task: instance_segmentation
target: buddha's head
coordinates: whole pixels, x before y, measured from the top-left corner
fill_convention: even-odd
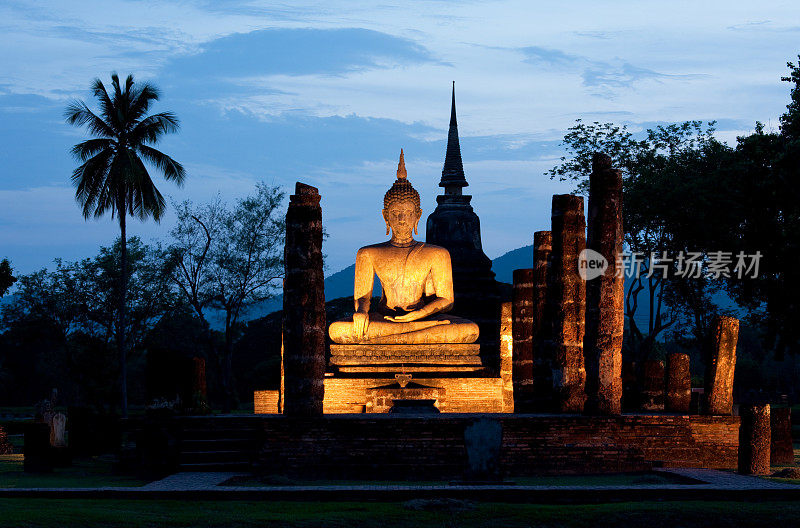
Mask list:
[[[422,213],[419,194],[408,181],[402,148],[397,171],[397,179],[384,196],[384,204],[383,215],[387,228],[386,235],[392,231],[395,238],[399,240],[407,240],[412,238],[412,233],[417,234],[417,228]]]

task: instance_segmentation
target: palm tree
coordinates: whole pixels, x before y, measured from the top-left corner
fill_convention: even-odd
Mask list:
[[[150,217],[159,222],[166,208],[166,202],[152,180],[144,161],[158,169],[166,179],[182,186],[186,172],[180,163],[153,147],[164,134],[176,132],[180,123],[172,112],[164,112],[147,116],[151,103],[159,99],[159,89],[148,83],[135,83],[132,75],[128,76],[122,88],[117,73],[111,74],[113,94],[109,94],[100,79],[94,79],[91,89],[99,104],[100,111],[97,115],[82,101],[71,101],[64,114],[68,123],[79,127],[86,126],[93,138],[76,144],[70,152],[82,164],[73,171],[72,182],[76,189],[76,199],[81,206],[84,217],[99,217],[110,211],[112,218],[117,217],[121,232],[120,286],[117,327],[117,347],[121,365],[121,405],[123,417],[127,417],[126,298],[128,277],[126,219],[129,214],[143,220]]]

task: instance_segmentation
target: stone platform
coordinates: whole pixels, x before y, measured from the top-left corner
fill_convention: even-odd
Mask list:
[[[739,418],[730,416],[660,415],[625,415],[609,417],[570,415],[452,414],[407,416],[387,414],[327,415],[315,418],[295,418],[279,415],[175,418],[164,424],[178,440],[182,458],[189,446],[205,442],[215,432],[223,438],[252,438],[253,442],[241,442],[242,458],[255,460],[264,469],[278,474],[344,478],[459,478],[467,463],[466,429],[477,420],[497,421],[501,427],[501,468],[505,476],[551,474],[610,473],[661,467],[735,469],[737,465]],[[196,453],[192,452],[195,470],[208,471]]]
[[[349,344],[331,344],[330,349],[330,364],[340,372],[382,372],[403,370],[407,372],[435,372],[439,371],[458,372],[481,371],[480,348],[479,344]]]

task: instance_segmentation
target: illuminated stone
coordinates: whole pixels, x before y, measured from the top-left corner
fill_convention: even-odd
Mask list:
[[[640,400],[640,408],[644,411],[664,411],[665,370],[663,361],[653,360],[647,360],[643,363]]]
[[[515,408],[515,404],[514,399],[516,394],[513,383],[514,379],[513,370],[513,346],[512,323],[512,302],[504,302],[501,306],[500,347],[500,376],[502,381],[503,407],[505,412],[514,412]]]
[[[730,415],[732,411],[734,373],[736,362],[736,349],[738,338],[739,320],[733,317],[721,316],[716,316],[712,324],[713,330],[711,345],[707,352],[706,361],[705,388],[706,412],[712,415]]]
[[[685,414],[689,413],[691,401],[691,383],[690,358],[688,354],[675,352],[667,355],[666,391],[665,398],[665,410],[668,412]]]
[[[544,324],[550,324],[550,337],[548,354],[552,368],[552,383],[554,394],[554,409],[563,412],[582,412],[586,398],[585,393],[586,372],[584,362],[583,347],[586,291],[585,284],[578,271],[578,257],[585,248],[585,223],[582,197],[573,195],[554,195],[552,202],[552,247],[547,274],[546,311]]]
[[[743,406],[741,410],[741,422],[739,438],[739,472],[743,474],[768,475],[771,471],[770,452],[771,436],[770,413],[770,404],[756,405]]]
[[[513,271],[513,291],[512,324],[513,346],[512,360],[515,406],[519,412],[530,412],[533,386],[533,340],[534,318],[534,269],[518,269]]]
[[[611,169],[611,158],[603,154],[595,154],[590,179],[587,227],[587,247],[603,256],[609,264],[602,276],[586,281],[586,329],[583,349],[586,361],[586,389],[587,397],[586,412],[612,415],[621,413],[622,385],[621,373],[622,367],[622,349],[624,322],[624,284],[622,270],[618,270],[623,247],[622,202],[622,171]]]
[[[548,260],[552,250],[552,237],[550,231],[536,231],[534,235],[533,268],[533,326],[532,331],[533,353],[532,363],[533,377],[533,387],[530,405],[533,412],[544,410],[552,406],[553,395],[552,372],[551,363],[548,356],[548,348],[551,337],[551,324],[549,320],[545,324]]]
[[[283,327],[285,392],[284,413],[288,415],[305,416],[321,414],[323,410],[325,360],[325,313],[324,280],[322,261],[322,214],[320,205],[320,196],[316,188],[297,182],[295,193],[290,199],[286,220],[285,269],[283,308]]]

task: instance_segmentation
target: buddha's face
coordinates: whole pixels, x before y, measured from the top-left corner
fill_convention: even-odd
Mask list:
[[[395,239],[402,240],[406,240],[412,238],[412,233],[417,233],[417,228],[422,212],[412,201],[408,200],[391,203],[388,208],[383,209],[383,216],[386,222],[387,228],[387,235],[390,228]]]

